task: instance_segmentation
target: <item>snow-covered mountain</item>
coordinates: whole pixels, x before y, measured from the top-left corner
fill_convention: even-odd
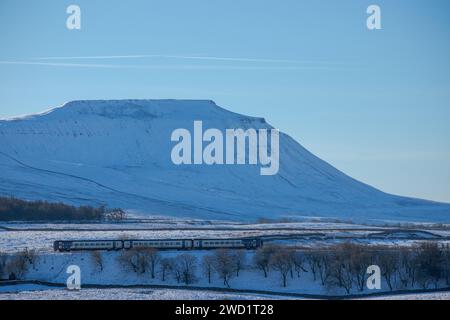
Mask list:
[[[44,199],[75,204],[90,204],[133,209],[144,214],[200,218],[204,219],[255,220],[262,217],[276,219],[284,217],[317,216],[361,221],[376,219],[386,220],[450,222],[450,205],[390,195],[353,179],[316,157],[287,135],[280,133],[280,167],[277,176],[260,176],[258,166],[238,165],[173,165],[170,156],[175,143],[170,140],[172,131],[178,128],[192,128],[194,120],[202,120],[204,128],[216,128],[223,130],[230,128],[272,128],[264,119],[240,115],[221,108],[211,101],[147,100],[116,100],[112,101],[73,101],[44,113],[0,121],[0,194],[29,199]]]

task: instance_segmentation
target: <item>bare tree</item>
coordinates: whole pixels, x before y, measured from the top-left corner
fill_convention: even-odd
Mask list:
[[[318,252],[318,258],[316,262],[317,273],[318,273],[322,285],[325,286],[327,279],[327,275],[329,274],[329,270],[332,259],[331,255],[327,252]]]
[[[318,268],[319,263],[320,265],[321,256],[318,252],[311,252],[307,254],[306,255],[305,257],[309,267],[313,275],[313,279],[315,282],[317,278]],[[298,277],[300,277],[299,271],[298,273]]]
[[[233,257],[230,251],[226,249],[221,249],[216,251],[215,250],[214,259],[214,268],[217,273],[222,280],[224,285],[230,287],[229,281],[235,273],[235,269],[234,264]]]
[[[195,277],[197,265],[197,259],[195,256],[188,254],[182,254],[177,256],[175,262],[176,275],[177,281],[182,281],[186,285],[192,284],[196,281],[196,277]]]
[[[174,264],[174,260],[171,258],[162,258],[160,262],[161,280],[164,281],[166,280],[167,274],[171,271],[172,271]]]
[[[397,250],[399,250],[399,266],[397,271],[397,275],[401,285],[403,288],[407,288],[410,284],[413,288],[415,285],[417,270],[416,263],[414,255],[410,248],[401,247]]]
[[[95,268],[97,268],[101,271],[103,271],[104,266],[102,253],[100,251],[96,250],[91,252],[91,258],[94,264]]]
[[[349,294],[353,286],[353,275],[350,263],[350,252],[348,242],[343,244],[335,245],[332,249],[332,254],[328,268],[327,267],[326,284],[329,286],[337,286],[345,289],[346,293]]]
[[[121,255],[118,258],[120,263],[124,266],[132,269],[136,273],[142,274],[146,272],[148,267],[148,258],[144,249],[132,248],[133,249],[123,251]]]
[[[291,261],[291,270],[290,268],[291,278],[293,278],[292,270],[293,271],[294,269],[299,279],[301,272],[307,272],[309,271],[305,268],[306,260],[306,256],[302,253],[294,250],[290,250],[289,254]]]
[[[117,259],[120,265],[121,265],[125,268],[131,268],[136,274],[139,270],[139,258],[137,255],[137,251],[134,249],[129,249],[131,250],[122,251],[120,255],[119,255]]]
[[[202,268],[204,275],[208,278],[208,282],[210,285],[211,281],[212,273],[214,269],[214,256],[210,255],[204,255],[202,259]]]
[[[423,243],[417,248],[416,261],[418,269],[418,281],[423,288],[428,288],[429,285],[433,283],[435,288],[438,288],[440,280],[445,278],[445,273],[449,267],[449,266],[445,264],[445,257],[443,253],[440,249],[438,244],[434,242],[429,243]]]
[[[34,249],[30,250],[27,248],[26,247],[23,253],[25,257],[29,264],[33,266],[34,269],[35,267],[37,262],[39,258],[39,257],[35,250]]]
[[[349,257],[350,259],[349,266],[354,276],[354,280],[355,284],[359,290],[359,291],[363,291],[365,287],[367,278],[367,267],[371,265],[371,256],[368,252],[366,246],[351,244],[346,249],[351,251]]]
[[[265,246],[262,248],[258,249],[255,253],[253,257],[253,261],[254,265],[262,271],[263,271],[265,277],[267,278],[269,270],[271,254],[272,255],[279,248],[276,246]]]
[[[0,253],[0,280],[5,278],[6,277],[7,269],[6,271],[7,255],[5,253],[1,252]]]
[[[239,277],[239,274],[240,272],[243,268],[245,264],[246,260],[246,256],[245,252],[241,250],[237,250],[237,251],[232,252],[231,257],[232,255],[232,260],[233,262],[236,275],[236,277]]]
[[[444,254],[443,262],[444,268],[444,276],[445,282],[447,286],[450,286],[450,249],[448,243],[446,247],[447,248],[443,248]]]
[[[292,268],[292,256],[290,251],[286,249],[281,249],[283,250],[279,250],[272,254],[270,260],[270,264],[274,270],[278,271],[280,274],[282,282],[282,286],[285,287],[287,286],[287,277],[289,273]]]
[[[23,278],[23,277],[28,271],[30,265],[28,257],[28,253],[26,249],[22,251],[9,256],[7,260],[5,268],[10,280],[14,280]]]
[[[156,268],[161,259],[161,257],[158,251],[159,250],[157,250],[153,248],[149,248],[144,251],[144,254],[148,262],[149,267],[151,275],[152,280],[153,279],[155,278]]]
[[[397,271],[399,267],[399,255],[394,252],[385,250],[381,250],[377,255],[377,261],[379,266],[381,270],[381,273],[389,287],[392,292],[395,278],[394,276]]]
[[[177,283],[179,283],[182,281],[183,273],[182,265],[176,261],[176,258],[174,258],[174,262],[173,262],[171,270],[175,279],[176,279]]]

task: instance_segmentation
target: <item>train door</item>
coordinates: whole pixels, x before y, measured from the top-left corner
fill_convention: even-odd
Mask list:
[[[185,240],[184,243],[184,247],[182,248],[187,249],[192,249],[193,247],[193,241],[191,240]]]
[[[202,240],[194,240],[193,243],[193,248],[202,248],[201,241]]]
[[[63,246],[64,251],[70,251],[72,244],[72,242],[65,242],[64,241]]]
[[[123,248],[123,244],[122,241],[114,241],[114,249],[119,250]]]

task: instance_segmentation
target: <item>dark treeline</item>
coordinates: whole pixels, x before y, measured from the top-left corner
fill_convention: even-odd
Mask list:
[[[53,203],[45,201],[27,201],[11,197],[0,197],[0,221],[36,221],[40,220],[47,221],[63,221],[86,220],[90,221],[110,219],[111,220],[121,220],[125,218],[125,214],[123,210],[117,209],[108,210],[104,207],[81,206],[79,207],[72,206],[61,203]]]

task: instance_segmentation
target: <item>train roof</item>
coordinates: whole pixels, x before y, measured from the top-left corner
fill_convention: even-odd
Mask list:
[[[56,240],[53,242],[96,242],[117,241],[182,241],[189,240],[193,241],[196,240],[213,241],[217,241],[224,240],[222,241],[231,240],[258,240],[262,238],[258,237],[242,237],[240,238],[193,238],[171,239],[173,238],[165,239],[82,239],[60,240]]]

